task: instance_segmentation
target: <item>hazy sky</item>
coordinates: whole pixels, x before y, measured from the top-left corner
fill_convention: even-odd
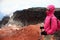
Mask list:
[[[0,12],[4,14],[5,15],[11,15],[14,11],[19,10],[25,9],[33,7],[46,7],[48,5],[52,4],[56,6],[56,8],[60,8],[60,0],[2,0],[0,4]]]

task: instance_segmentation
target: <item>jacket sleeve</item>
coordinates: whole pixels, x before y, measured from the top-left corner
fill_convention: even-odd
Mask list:
[[[44,30],[47,32],[50,28],[50,18],[52,17],[47,16],[45,20],[44,26]]]

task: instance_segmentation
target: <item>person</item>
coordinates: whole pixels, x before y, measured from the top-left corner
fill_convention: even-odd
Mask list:
[[[50,5],[46,8],[48,9],[46,12],[46,17],[44,23],[44,30],[46,30],[41,33],[45,35],[49,34],[53,34],[57,31],[60,30],[60,22],[58,18],[57,20],[57,18],[54,14],[55,10],[55,6],[54,5]]]

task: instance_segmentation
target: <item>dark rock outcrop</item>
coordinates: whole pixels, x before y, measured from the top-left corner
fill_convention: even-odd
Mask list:
[[[44,8],[42,8],[36,7],[38,8],[33,8],[25,9],[20,11],[20,10],[14,12],[13,14],[14,18],[12,19],[19,21],[21,21],[24,25],[35,24],[42,22],[44,22],[44,20],[46,16],[46,10],[48,9]],[[57,7],[55,10],[55,15],[59,20],[60,18],[60,9],[59,11]]]

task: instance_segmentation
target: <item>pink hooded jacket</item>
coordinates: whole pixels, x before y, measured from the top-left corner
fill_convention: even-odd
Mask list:
[[[46,8],[50,9],[46,11],[47,16],[46,16],[44,25],[44,29],[47,33],[48,34],[52,34],[56,32],[56,31],[60,29],[60,22],[54,15],[55,7],[52,5],[50,5]]]

